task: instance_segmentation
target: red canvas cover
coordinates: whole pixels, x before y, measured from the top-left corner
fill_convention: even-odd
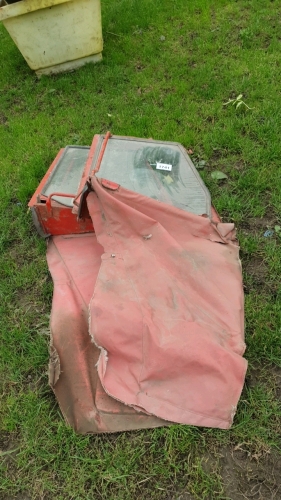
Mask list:
[[[50,242],[47,255],[49,267],[54,280],[54,292],[51,322],[52,339],[50,369],[50,380],[66,420],[79,432],[110,432],[177,423],[223,428],[231,426],[243,385],[247,364],[244,357],[243,295],[239,249],[235,236],[234,225],[211,221],[207,217],[194,215],[94,177],[92,181],[93,192],[88,195],[87,204],[97,235],[57,236]]]
[[[90,333],[95,343],[101,350],[97,366],[100,380],[105,390],[111,397],[163,419],[179,423],[224,428],[230,427],[242,389],[246,370],[246,362],[242,356],[245,350],[244,337],[242,278],[238,247],[233,224],[214,223],[207,218],[191,214],[179,209],[109,183],[100,181],[95,176],[92,180],[93,192],[88,195],[88,208],[96,231],[97,239],[104,251],[90,306]]]
[[[100,266],[103,249],[97,242],[95,233],[89,234],[55,236],[48,242],[47,259],[54,284],[53,300],[50,325],[51,329],[51,338],[49,370],[49,382],[59,402],[61,410],[67,423],[80,433],[89,433],[112,432],[159,426],[169,424],[157,418],[137,411],[109,397],[103,389],[98,377],[96,365],[99,355],[99,350],[92,341],[89,334],[88,319],[89,302],[92,296],[97,276]]]

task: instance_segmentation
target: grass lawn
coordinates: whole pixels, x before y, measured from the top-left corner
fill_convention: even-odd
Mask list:
[[[73,73],[38,80],[28,67],[1,24],[0,29],[0,277],[0,451],[0,499],[107,499],[203,500],[281,499],[281,236],[274,226],[281,226],[281,91],[281,0],[255,0],[107,0],[102,2],[105,49],[103,62],[97,65],[89,65]],[[27,207],[27,202],[58,150],[68,144],[90,145],[93,134],[109,130],[115,134],[176,141],[193,150],[193,162],[206,161],[200,172],[211,193],[213,202],[225,221],[235,221],[240,238],[245,290],[247,359],[250,367],[232,430],[224,431],[176,425],[169,428],[100,436],[79,436],[66,426],[47,381],[48,345],[48,323],[51,305],[52,285],[45,258],[45,243],[35,233]],[[240,94],[251,109],[222,105]],[[228,176],[223,182],[212,179],[211,172],[221,170]],[[274,232],[268,238],[263,235],[268,228]]]

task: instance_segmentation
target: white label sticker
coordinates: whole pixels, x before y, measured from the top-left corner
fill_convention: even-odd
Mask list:
[[[156,165],[156,169],[168,171],[171,171],[172,169],[172,165],[170,164],[158,163],[157,161]]]

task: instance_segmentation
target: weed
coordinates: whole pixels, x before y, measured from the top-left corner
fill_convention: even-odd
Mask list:
[[[244,106],[248,109],[253,109],[255,108],[251,108],[242,100],[243,94],[239,94],[236,98],[232,99],[228,99],[230,100],[222,105],[226,106],[230,104],[232,104],[237,110],[240,106]]]

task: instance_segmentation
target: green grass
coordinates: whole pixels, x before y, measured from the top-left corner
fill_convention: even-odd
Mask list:
[[[29,69],[4,28],[0,25],[0,277],[0,451],[0,499],[67,499],[236,499],[253,497],[252,484],[260,486],[260,499],[272,498],[281,476],[274,461],[280,456],[281,405],[280,401],[281,333],[281,239],[275,234],[268,239],[263,236],[265,230],[281,223],[281,153],[280,32],[281,0],[216,0],[142,0],[103,1],[104,58],[102,63],[85,67],[74,73],[38,79]],[[64,423],[56,402],[47,383],[48,339],[46,332],[51,305],[52,286],[45,259],[45,243],[37,237],[27,210],[27,202],[58,150],[68,144],[90,145],[93,133],[102,133],[109,129],[115,134],[177,141],[194,151],[194,161],[205,160],[207,165],[200,172],[211,193],[214,204],[225,220],[234,220],[238,229],[244,271],[248,375],[232,430],[222,431],[181,426],[107,436],[76,436]],[[240,94],[252,110],[222,105]],[[224,467],[231,455],[235,479],[233,487]],[[217,182],[210,177],[213,170],[221,170],[228,175],[227,181]],[[251,470],[256,470],[256,478],[249,480]],[[273,469],[275,480],[269,481]]]

